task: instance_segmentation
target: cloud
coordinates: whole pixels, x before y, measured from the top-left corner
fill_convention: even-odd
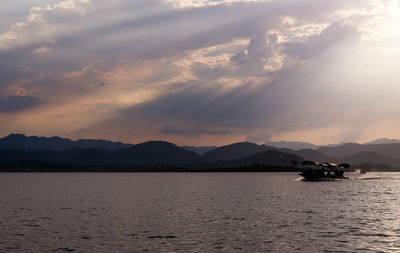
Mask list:
[[[363,53],[370,48],[363,40],[366,33],[361,19],[370,19],[371,4],[377,1],[346,0],[332,1],[306,0],[264,1],[164,1],[160,0],[110,1],[67,0],[56,4],[32,8],[27,18],[19,22],[0,35],[0,91],[4,97],[21,96],[37,98],[41,104],[42,115],[48,119],[61,115],[72,108],[79,108],[88,113],[78,115],[92,120],[68,130],[69,134],[83,134],[85,129],[100,133],[122,132],[126,129],[134,129],[125,133],[135,140],[135,136],[144,132],[148,138],[167,136],[183,136],[188,139],[190,135],[213,137],[235,135],[253,140],[273,137],[277,134],[325,127],[330,124],[343,125],[362,125],[360,119],[368,110],[376,113],[366,121],[379,120],[384,111],[396,112],[398,108],[387,100],[385,104],[390,110],[379,104],[381,98],[370,101],[372,94],[388,95],[387,88],[380,92],[375,84],[385,82],[392,85],[394,80],[382,66],[396,66],[397,60],[387,64],[384,56],[379,66]],[[67,120],[79,122],[79,116],[75,115]],[[361,62],[369,62],[368,66],[359,67]],[[60,123],[58,127],[61,135],[64,130]]]
[[[39,106],[43,103],[39,98],[31,96],[21,96],[11,95],[13,96],[1,97],[0,98],[0,113],[9,113],[21,111]]]
[[[239,64],[239,68],[248,68],[241,72],[231,66],[221,69],[208,67],[204,64],[194,62],[191,68],[198,80],[179,84],[171,84],[170,92],[143,103],[128,107],[122,110],[119,118],[113,118],[111,124],[137,125],[137,122],[147,122],[161,128],[161,133],[173,135],[184,135],[202,133],[215,134],[221,132],[234,133],[249,132],[248,139],[259,142],[264,138],[269,139],[276,131],[292,131],[298,129],[320,128],[341,122],[346,122],[361,124],[356,117],[365,113],[359,108],[351,108],[355,94],[351,92],[343,94],[343,87],[340,81],[340,74],[336,77],[329,75],[329,83],[321,73],[321,69],[329,69],[331,64],[326,64],[332,55],[341,56],[347,55],[359,41],[355,39],[348,40],[349,37],[358,38],[357,31],[342,24],[333,23],[317,36],[310,36],[306,44],[319,43],[319,50],[311,51],[308,58],[312,60],[290,69],[277,70],[273,79],[269,80],[262,77],[261,80],[251,81],[232,87],[229,82],[221,82],[221,78],[253,75],[255,73],[247,70],[252,61],[258,61],[264,58],[263,65],[268,61],[264,60],[271,56],[272,41],[267,43],[267,38],[259,38],[250,40],[248,49],[243,53],[246,63]],[[336,42],[325,38],[327,31],[332,32],[332,27],[340,26],[334,34]],[[268,77],[272,72],[258,67],[257,76],[264,75]],[[347,115],[342,115],[342,111],[347,111]],[[247,52],[254,50],[249,56]],[[216,133],[211,129],[219,129]],[[348,34],[351,30],[355,34]]]
[[[356,42],[360,40],[361,34],[356,28],[341,22],[335,21],[327,27],[319,34],[314,35],[310,37],[307,41],[301,42],[287,42],[281,44],[282,50],[286,55],[304,60],[308,59],[317,55],[323,52],[333,46],[337,46],[337,44],[348,43]]]

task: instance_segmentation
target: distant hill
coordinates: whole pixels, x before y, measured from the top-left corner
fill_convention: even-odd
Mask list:
[[[69,165],[74,166],[124,166],[174,166],[192,168],[213,168],[230,167],[251,166],[259,164],[265,165],[285,167],[293,167],[304,159],[294,154],[290,154],[275,150],[269,150],[256,153],[239,159],[223,160],[208,162],[204,162],[202,157],[191,151],[186,150],[171,143],[160,141],[150,141],[119,150],[115,151],[111,151],[101,148],[74,148],[58,151],[47,150],[29,151],[0,149],[0,166],[6,164],[22,164],[29,167],[33,164],[44,162],[60,167],[68,168]],[[248,146],[253,147],[252,151],[265,148],[266,146],[242,144],[238,146]]]
[[[365,149],[364,148],[361,144],[353,143],[348,143],[335,147],[321,147],[316,150],[329,156],[338,157],[340,158],[346,156],[362,152],[370,151]]]
[[[217,147],[215,146],[183,146],[181,147],[187,150],[192,151],[198,154],[198,155],[202,155],[211,150],[215,149]]]
[[[288,141],[280,141],[276,142],[266,142],[265,145],[277,148],[285,148],[295,150],[310,149],[315,150],[319,148],[320,147],[334,147],[339,146],[345,144],[345,143],[332,144],[322,145],[317,145],[310,143],[306,142]]]
[[[61,162],[65,162],[66,161],[73,164],[87,165],[104,164],[115,164],[115,160],[113,156],[112,155],[113,153],[105,149],[101,148],[87,148],[85,149],[69,149],[71,150],[56,152],[59,154],[64,154],[62,155],[64,156],[60,157]],[[73,150],[76,152],[70,152],[72,153],[66,154],[66,152]]]
[[[74,148],[58,151],[47,150],[29,151],[4,149],[0,149],[0,162],[6,162],[22,160],[34,160],[47,162],[56,164],[73,165],[126,165],[133,166],[162,165],[170,165],[179,166],[185,164],[200,162],[201,157],[192,151],[188,151],[171,143],[159,141],[152,141],[136,145],[116,151],[111,151],[101,148]]]
[[[201,157],[192,151],[186,150],[171,143],[162,141],[150,141],[148,142],[142,143],[134,146],[116,151],[113,156],[118,163],[133,165],[180,165],[200,162]]]
[[[377,139],[373,141],[365,143],[363,144],[385,144],[400,143],[400,140],[396,139],[380,138],[378,139]]]
[[[346,142],[342,142],[340,143],[335,143],[331,144],[321,145],[318,147],[335,147],[340,146],[346,144]]]
[[[32,152],[20,150],[10,149],[4,150],[0,149],[0,161],[4,162],[14,161],[24,159],[34,159],[38,157],[38,156],[32,153]]]
[[[240,159],[239,162],[242,165],[246,165],[248,166],[256,164],[263,164],[273,166],[292,167],[296,167],[300,162],[304,160],[303,158],[298,156],[294,154],[290,154],[275,150],[268,150]]]
[[[400,161],[396,159],[390,158],[382,155],[375,152],[363,152],[355,154],[354,154],[341,158],[341,160],[340,161],[344,163],[355,164],[367,163],[374,164],[384,164],[392,166],[396,166],[399,165]]]
[[[278,149],[283,152],[288,153],[294,154],[303,158],[306,160],[309,160],[323,162],[335,162],[339,159],[338,158],[332,157],[325,154],[319,151],[310,149],[295,150],[287,149]]]
[[[374,152],[379,154],[385,156],[396,159],[400,158],[400,143],[384,144],[366,144],[348,143],[343,145],[335,147],[321,147],[316,150],[319,151],[327,155],[340,158],[351,155],[359,153],[368,152]]]
[[[292,142],[284,141],[279,141],[277,142],[266,142],[265,145],[274,147],[279,148],[286,148],[294,150],[309,149],[316,149],[320,146],[316,145],[312,144],[313,143],[304,142],[290,141]]]
[[[286,153],[276,150],[269,150],[263,151],[240,159],[228,160],[222,160],[210,162],[205,162],[201,164],[196,165],[197,167],[204,168],[229,168],[238,167],[251,166],[259,164],[271,166],[290,167],[295,167],[304,159],[296,155]]]
[[[101,140],[81,139],[77,141],[72,141],[72,140],[55,136],[56,137],[43,137],[31,136],[29,137],[22,134],[11,134],[3,138],[0,138],[0,149],[16,149],[29,151],[40,150],[44,149],[49,150],[57,151],[64,150],[72,148],[103,148],[109,150],[116,150],[132,146],[131,144],[126,144],[119,142],[113,142],[105,140]]]
[[[8,150],[0,149],[0,161],[5,161],[30,160],[35,160],[48,162],[52,163],[78,165],[91,165],[112,164],[113,159],[111,155],[111,151],[106,150],[101,148],[89,148],[85,149],[81,148],[73,148],[65,150],[60,151],[42,150],[34,151],[12,150]]]
[[[207,152],[202,156],[202,160],[208,162],[212,162],[224,160],[234,160],[239,159],[258,153],[271,149],[272,148],[264,145],[258,145],[253,143],[247,142],[243,142],[237,143],[216,148]]]

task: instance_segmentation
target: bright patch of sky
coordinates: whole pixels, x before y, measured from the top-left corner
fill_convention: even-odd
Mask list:
[[[18,0],[16,1],[0,1],[0,33],[4,32],[16,23],[23,21],[29,14],[31,7],[45,7],[48,5],[54,4],[60,2],[60,0]]]

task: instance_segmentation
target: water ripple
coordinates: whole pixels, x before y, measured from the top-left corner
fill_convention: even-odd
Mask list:
[[[400,233],[400,173],[369,173],[361,177],[328,183],[324,182],[309,183],[296,180],[296,173],[201,173],[189,174],[181,173],[118,174],[85,173],[67,174],[60,173],[26,174],[3,173],[0,178],[0,232],[0,252],[395,252],[400,250],[398,240]]]

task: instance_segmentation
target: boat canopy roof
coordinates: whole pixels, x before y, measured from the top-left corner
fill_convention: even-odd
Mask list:
[[[305,160],[305,161],[302,162],[301,165],[320,165],[322,164],[318,162]]]
[[[310,165],[321,166],[329,168],[333,168],[340,167],[347,168],[352,167],[348,164],[344,163],[339,164],[333,163],[325,163],[313,161],[311,161],[306,160],[302,162],[301,165]]]

